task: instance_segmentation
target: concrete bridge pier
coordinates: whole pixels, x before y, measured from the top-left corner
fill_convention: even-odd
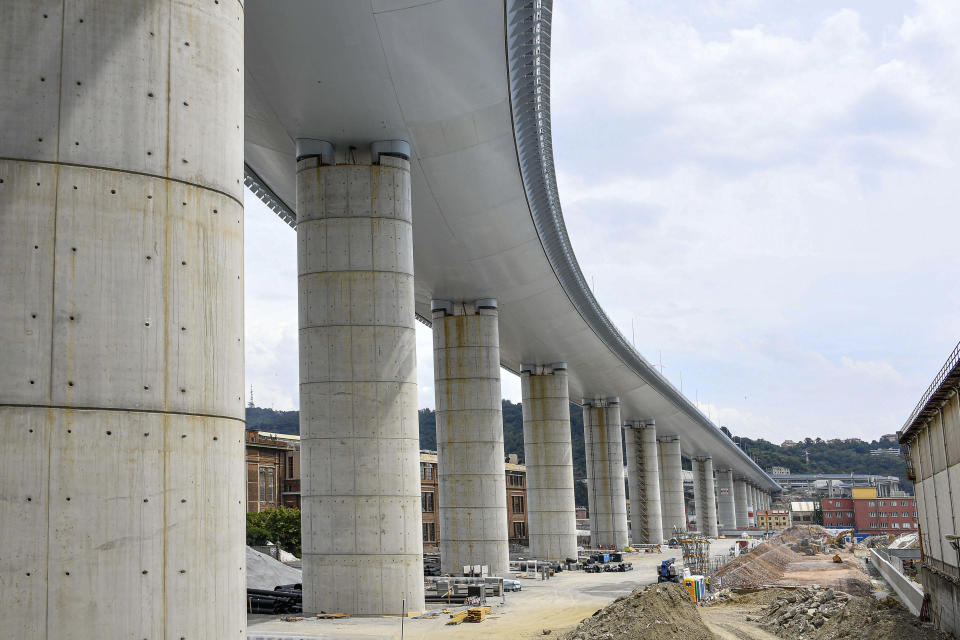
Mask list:
[[[724,469],[716,471],[717,487],[717,503],[718,519],[720,524],[720,528],[726,531],[732,531],[736,529],[736,510],[733,469]]]
[[[402,614],[405,601],[407,611],[423,611],[421,524],[410,175],[409,161],[400,155],[379,155],[374,144],[371,164],[333,165],[333,147],[323,141],[297,140],[297,181],[302,482],[304,612],[334,611],[356,614]]]
[[[655,425],[652,419],[647,421],[628,421],[623,425],[627,459],[627,470],[630,494],[632,534],[632,542],[636,544],[658,544],[664,540],[662,512],[658,448]]]
[[[736,528],[740,530],[746,529],[749,525],[748,511],[749,511],[748,487],[744,479],[736,478],[734,482]]]
[[[523,365],[521,377],[524,441],[524,455],[527,473],[527,492],[530,556],[537,559],[560,560],[577,557],[576,521],[567,369],[565,362],[545,366]]]
[[[584,399],[582,403],[591,536],[593,546],[612,547],[622,550],[628,543],[628,537],[622,445],[619,397],[604,399]]]
[[[697,521],[697,529],[702,535],[714,538],[718,536],[717,515],[712,456],[692,458],[694,492],[696,505]]]
[[[666,539],[673,537],[676,528],[686,532],[687,522],[683,485],[681,448],[679,439],[674,436],[664,436],[658,438],[661,502],[663,533]]]
[[[445,573],[461,575],[465,565],[486,565],[491,576],[506,576],[509,568],[509,554],[500,375],[500,359],[497,300],[488,298],[465,304],[435,299],[432,303],[436,413],[441,570]]]
[[[243,325],[243,4],[182,1],[60,3],[5,0],[0,24],[2,95],[0,102],[0,544],[0,634],[9,638],[241,638],[245,635]]]
[[[756,488],[749,480],[747,483],[747,494],[748,516],[748,526],[752,527],[756,526],[757,497]]]

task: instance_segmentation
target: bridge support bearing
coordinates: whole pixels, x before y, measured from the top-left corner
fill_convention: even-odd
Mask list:
[[[577,557],[576,519],[569,407],[568,379],[565,362],[546,367],[524,366],[521,376],[525,463],[526,467],[530,556],[536,559],[551,560],[563,560]]]
[[[506,576],[509,568],[509,553],[501,396],[498,315],[496,300],[483,298],[472,304],[435,301],[432,306],[436,413],[441,571],[460,576],[467,565],[486,565],[490,576]]]
[[[748,515],[749,509],[748,486],[745,480],[739,479],[734,479],[734,492],[736,528],[742,531],[749,527],[749,519]]]
[[[702,535],[714,538],[718,536],[717,513],[712,457],[696,457],[692,459],[694,491],[697,520],[697,530]]]
[[[583,416],[591,537],[592,544],[596,547],[612,547],[622,550],[628,543],[625,489],[623,466],[620,408],[619,398],[583,400]]]
[[[716,470],[717,490],[717,512],[720,528],[726,532],[735,530],[737,528],[736,523],[736,499],[734,487],[734,475],[732,469]]]
[[[405,613],[424,609],[421,520],[410,173],[408,160],[381,155],[379,165],[323,165],[323,154],[299,160],[297,183],[301,403],[303,599],[304,612],[329,611],[372,615]]]
[[[244,594],[243,213],[243,5],[194,1],[50,3],[10,0],[3,2],[0,119],[0,421],[3,443],[0,447],[0,621],[3,637],[244,638]]]
[[[668,539],[673,537],[677,528],[684,533],[687,528],[687,522],[683,484],[681,448],[678,438],[671,436],[658,437],[662,521],[664,536]]]
[[[624,432],[627,460],[627,471],[630,494],[630,517],[633,543],[659,544],[664,540],[661,500],[660,475],[658,460],[658,448],[655,424],[651,421],[627,421],[624,426]]]

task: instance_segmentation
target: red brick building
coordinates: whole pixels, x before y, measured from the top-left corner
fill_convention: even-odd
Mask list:
[[[247,512],[258,512],[283,506],[300,509],[299,437],[251,430],[245,430],[245,457],[247,472]]]
[[[526,473],[525,466],[518,463],[516,454],[511,454],[505,464],[509,544],[528,545],[526,489]],[[438,552],[440,535],[438,512],[439,503],[438,498],[437,453],[422,451],[420,455],[420,476],[421,482],[423,542],[425,552]]]
[[[881,534],[899,535],[903,533],[912,532],[918,529],[916,498],[911,496],[889,497],[878,498],[874,489],[856,489],[854,498],[821,498],[821,506],[823,513],[823,526],[833,528],[855,528],[857,532],[870,535]]]

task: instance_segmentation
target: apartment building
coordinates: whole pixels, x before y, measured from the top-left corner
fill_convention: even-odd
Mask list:
[[[299,436],[245,430],[245,459],[247,471],[247,512],[258,512],[283,506],[300,509],[300,501]]]
[[[857,532],[870,535],[889,534],[894,536],[918,530],[918,516],[916,498],[911,496],[890,498],[878,496],[875,488],[855,488],[853,498],[825,498],[821,500],[821,506],[824,526],[832,528],[855,528]]]
[[[777,531],[785,529],[790,526],[790,514],[788,510],[784,509],[761,509],[756,512],[756,523],[759,528],[765,530]]]

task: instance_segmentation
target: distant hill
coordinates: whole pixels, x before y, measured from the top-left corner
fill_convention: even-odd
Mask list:
[[[857,473],[900,476],[903,487],[911,490],[913,485],[906,480],[904,459],[898,456],[870,456],[869,450],[890,446],[888,442],[882,446],[878,441],[866,442],[855,439],[826,441],[808,438],[791,447],[782,447],[763,439],[735,438],[724,428],[724,432],[738,443],[765,471],[776,465],[788,468],[794,473]],[[299,434],[299,412],[247,407],[247,428],[289,434]],[[524,457],[521,404],[503,400],[502,404],[505,454],[516,453],[521,461]],[[581,407],[571,403],[570,408],[574,474],[577,479],[585,478],[585,458]],[[421,449],[436,450],[436,413],[430,409],[422,409],[418,411]],[[577,504],[586,505],[586,491],[582,482],[576,484]],[[690,469],[689,460],[684,460],[684,469]]]

